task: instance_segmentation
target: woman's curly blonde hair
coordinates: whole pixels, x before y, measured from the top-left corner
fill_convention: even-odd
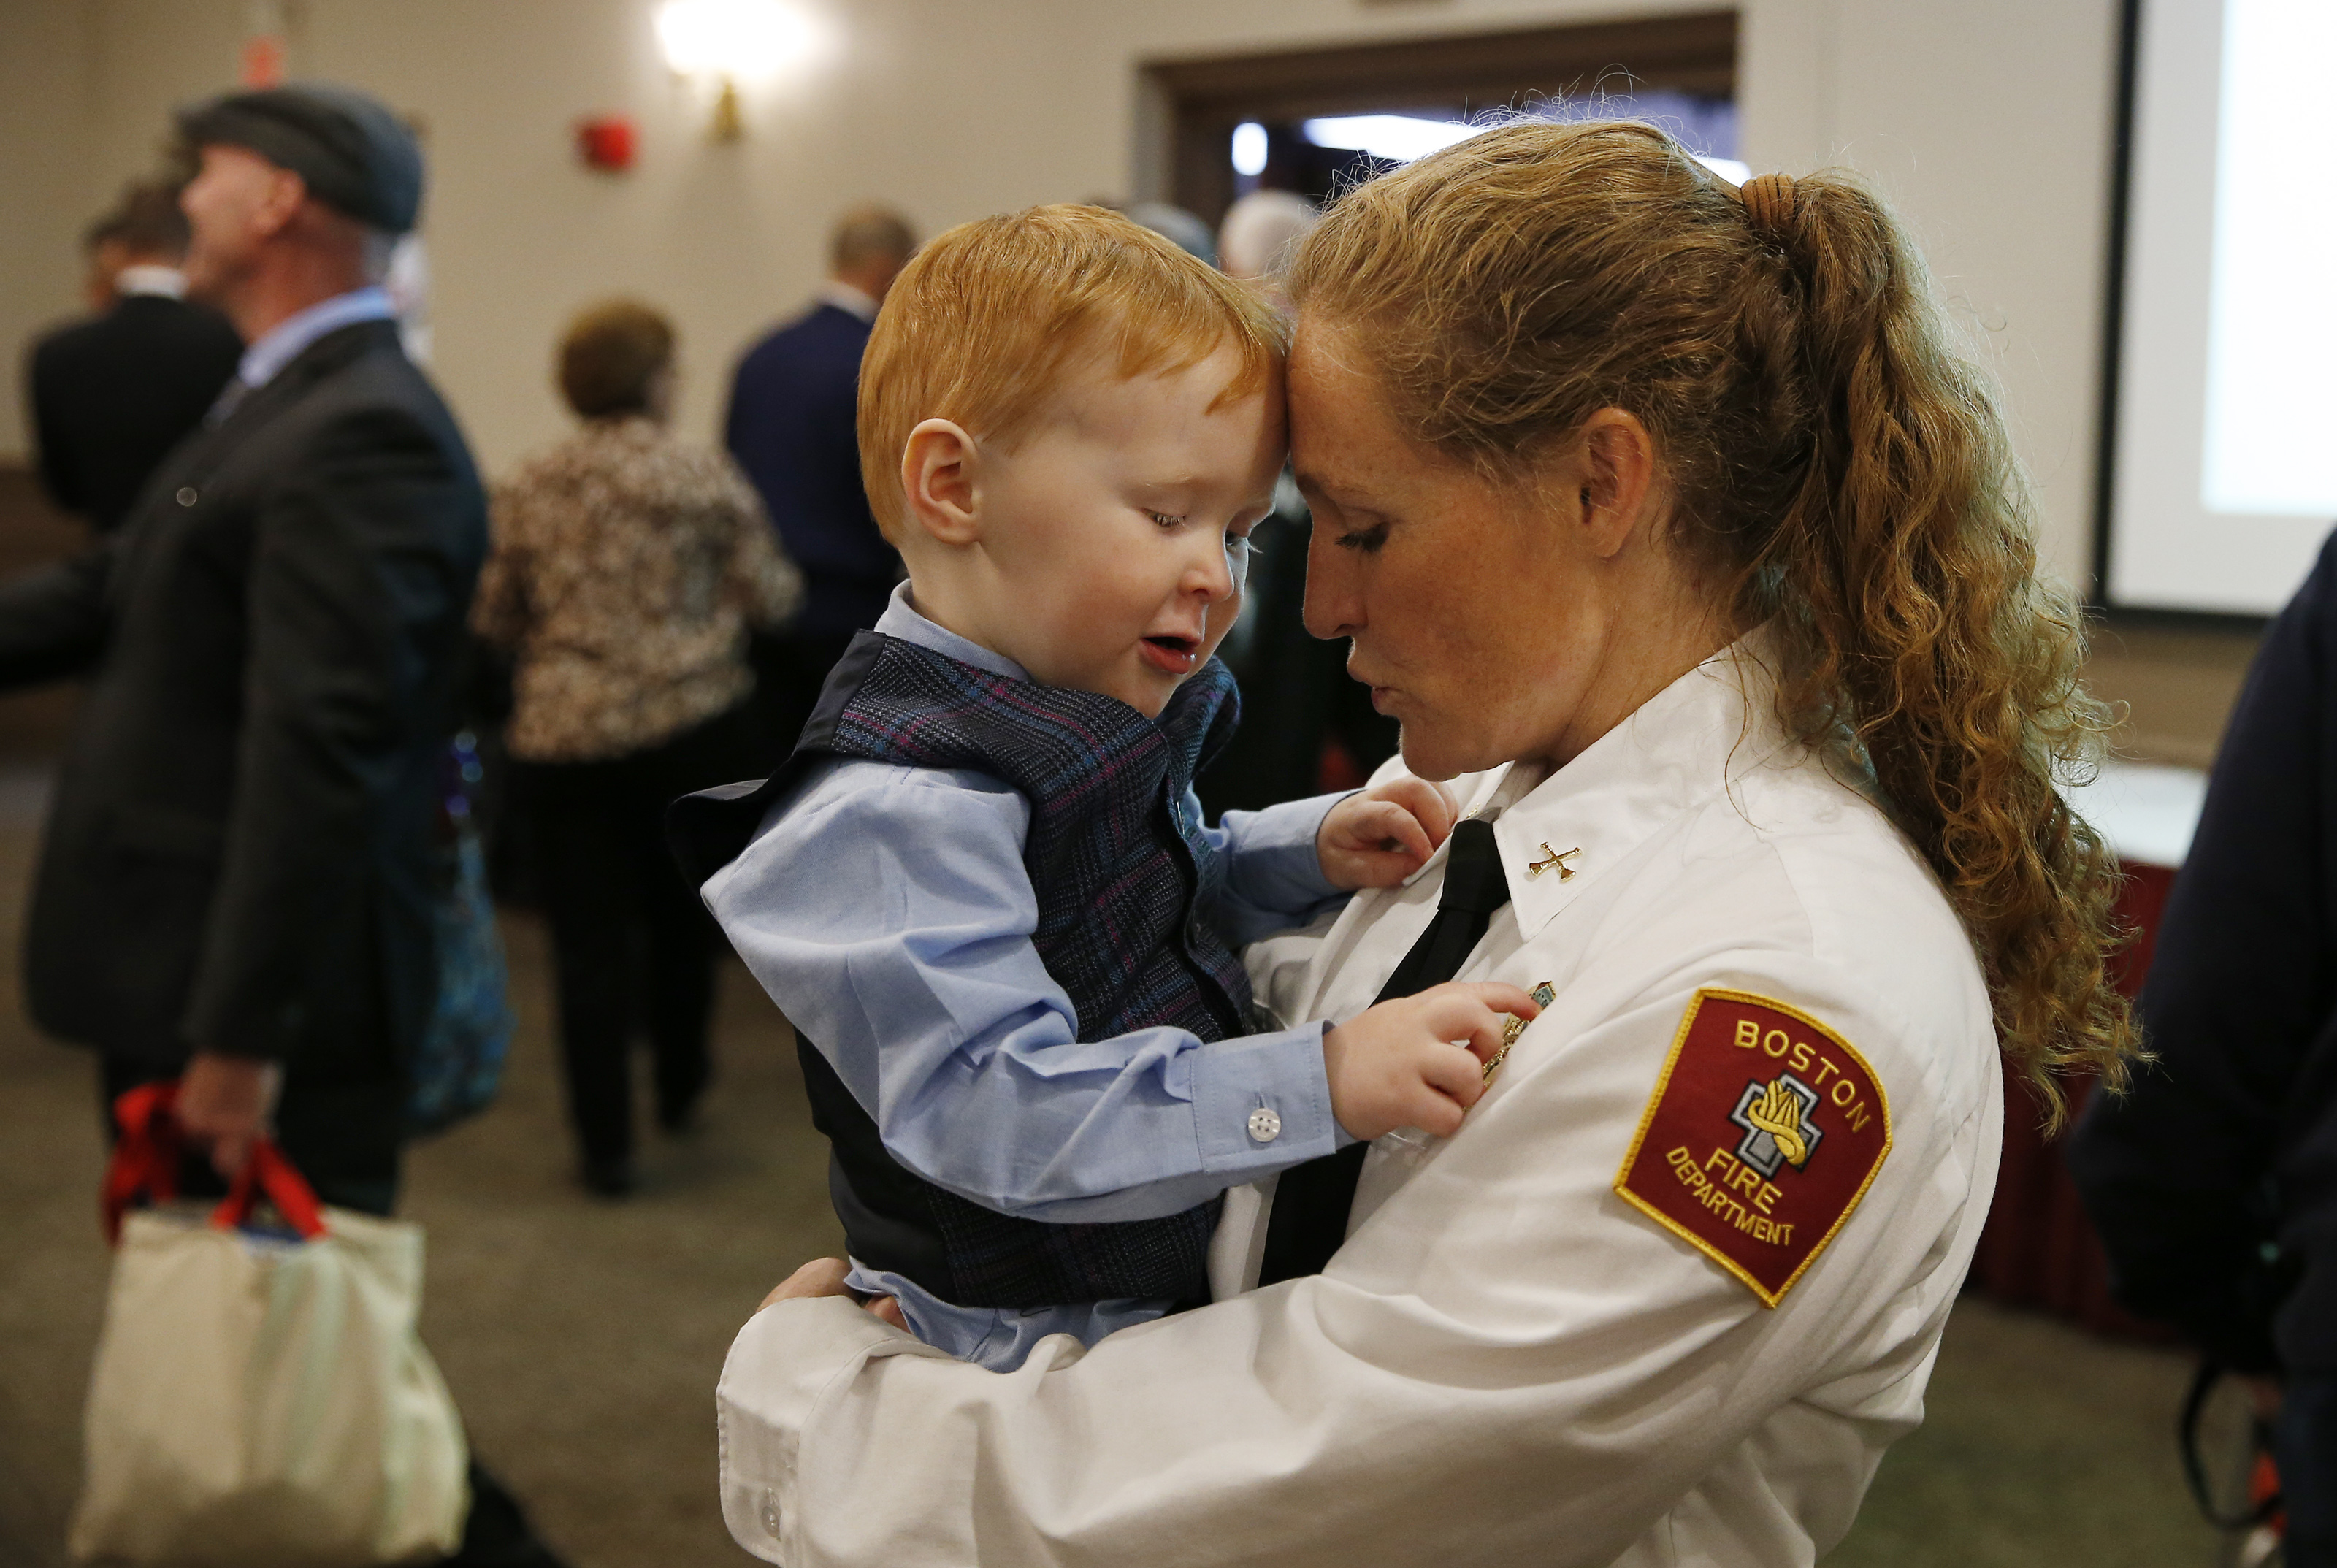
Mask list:
[[[2098,759],[2110,715],[2080,684],[2084,623],[2069,595],[2037,577],[2030,496],[1988,378],[1956,349],[1921,259],[1880,200],[1843,173],[1759,182],[1752,203],[1657,128],[1628,122],[1515,122],[1356,188],[1336,203],[1295,259],[1288,289],[1302,310],[1357,326],[1401,421],[1428,447],[1504,479],[1523,480],[1600,407],[1626,409],[1651,431],[1675,501],[1679,541],[1725,588],[1737,625],[1773,622],[1780,655],[1778,713],[1794,735],[1873,779],[1887,809],[1931,865],[1976,945],[1990,989],[2002,1050],[2060,1118],[2065,1074],[2090,1070],[2118,1084],[2137,1043],[2128,1007],[2109,979],[2119,872],[2103,842],[2056,787]]]

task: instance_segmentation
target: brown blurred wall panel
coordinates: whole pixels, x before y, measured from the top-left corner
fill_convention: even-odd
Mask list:
[[[32,471],[20,466],[0,466],[0,577],[8,577],[70,555],[88,546],[92,535],[86,525],[51,506]],[[18,768],[53,763],[63,750],[79,701],[79,685],[64,682],[0,695],[0,768]]]

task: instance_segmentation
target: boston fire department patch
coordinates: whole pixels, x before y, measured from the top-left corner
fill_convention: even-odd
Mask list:
[[[1868,1063],[1839,1035],[1803,1012],[1755,994],[1707,988],[1694,997],[1614,1188],[1621,1197],[1702,1250],[1748,1286],[1765,1306],[1775,1307],[1847,1220],[1882,1166],[1892,1141],[1887,1097]]]

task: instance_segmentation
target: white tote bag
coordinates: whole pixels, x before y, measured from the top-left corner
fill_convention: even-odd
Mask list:
[[[210,1215],[164,1207],[125,1216],[85,1414],[85,1482],[71,1527],[71,1550],[80,1560],[265,1568],[331,1568],[433,1559],[455,1550],[467,1505],[466,1450],[457,1412],[417,1333],[424,1244],[420,1227],[318,1206],[306,1183],[270,1144],[257,1148],[234,1194]],[[266,1234],[241,1227],[263,1191],[299,1234]],[[176,1164],[174,1149],[165,1161],[128,1150],[128,1163]],[[109,1205],[118,1204],[119,1179],[109,1177]],[[117,1178],[131,1139],[117,1150]]]

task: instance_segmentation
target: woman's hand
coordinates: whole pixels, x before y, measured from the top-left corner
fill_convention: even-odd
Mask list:
[[[807,1262],[765,1297],[758,1307],[758,1311],[789,1298],[844,1296],[856,1299],[873,1314],[895,1328],[906,1328],[897,1300],[888,1296],[864,1297],[845,1284],[851,1267],[845,1259],[825,1258]]]
[[[1407,775],[1342,800],[1328,813],[1317,835],[1316,847],[1323,875],[1335,887],[1345,890],[1395,886],[1419,868],[1449,835],[1457,816],[1457,802],[1442,785]]]
[[[1509,1015],[1530,1021],[1540,1010],[1525,991],[1505,984],[1445,983],[1411,996],[1379,1004],[1324,1034],[1324,1052],[1335,1119],[1353,1137],[1368,1142],[1401,1127],[1417,1127],[1436,1137],[1451,1136],[1484,1090],[1482,1063],[1500,1049]]]

